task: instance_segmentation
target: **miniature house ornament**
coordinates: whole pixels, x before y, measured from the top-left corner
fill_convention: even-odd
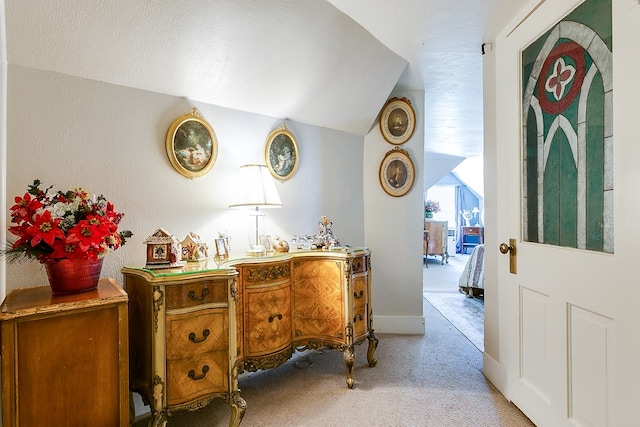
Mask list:
[[[183,266],[187,263],[181,260],[181,244],[174,236],[162,228],[158,228],[155,232],[146,239],[143,243],[147,245],[146,268],[151,269],[179,267]]]
[[[208,258],[208,247],[205,241],[201,239],[199,235],[198,235],[193,232],[189,232],[189,233],[181,243],[182,261],[195,262],[205,260]]]

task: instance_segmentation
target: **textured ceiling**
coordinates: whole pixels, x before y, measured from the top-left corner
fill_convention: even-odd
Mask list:
[[[244,0],[222,1],[198,0],[110,0],[97,1],[75,0],[6,0],[7,52],[9,64],[53,71],[111,83],[174,95],[222,106],[364,135],[369,131],[378,113],[408,63],[380,42],[350,18],[323,0]]]
[[[425,91],[425,151],[464,157],[482,156],[482,44],[492,23],[498,28],[504,25],[528,0],[300,0],[94,0],[4,0],[7,35],[7,57],[10,64],[48,70],[116,84],[178,96],[222,106],[364,135],[369,131],[386,99],[395,85]]]
[[[391,3],[386,0],[328,0],[363,26],[384,44],[410,62],[398,85],[425,90],[425,151],[464,157],[482,157],[483,135],[482,82],[482,44],[494,34],[489,34],[490,25],[499,28],[504,26],[513,15],[526,4],[528,0],[397,0]]]

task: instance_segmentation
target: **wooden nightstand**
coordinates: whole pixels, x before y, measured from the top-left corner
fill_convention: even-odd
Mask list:
[[[1,307],[0,320],[2,363],[2,418],[4,426],[33,426],[40,425],[63,426],[129,426],[127,295],[113,279],[101,279],[96,290],[67,296],[52,296],[50,286],[14,290],[6,298]]]
[[[468,248],[472,249],[479,244],[483,244],[484,234],[484,228],[481,226],[463,226],[462,229],[462,253],[465,254]]]

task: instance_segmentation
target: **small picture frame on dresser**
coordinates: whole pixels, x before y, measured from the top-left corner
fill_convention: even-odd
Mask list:
[[[224,238],[217,238],[216,240],[215,238],[216,254],[217,258],[222,259],[228,258],[228,254]]]

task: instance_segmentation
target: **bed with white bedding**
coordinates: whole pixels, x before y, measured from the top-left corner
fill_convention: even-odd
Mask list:
[[[460,291],[471,297],[483,295],[484,291],[484,244],[475,246],[464,268],[459,281]]]

